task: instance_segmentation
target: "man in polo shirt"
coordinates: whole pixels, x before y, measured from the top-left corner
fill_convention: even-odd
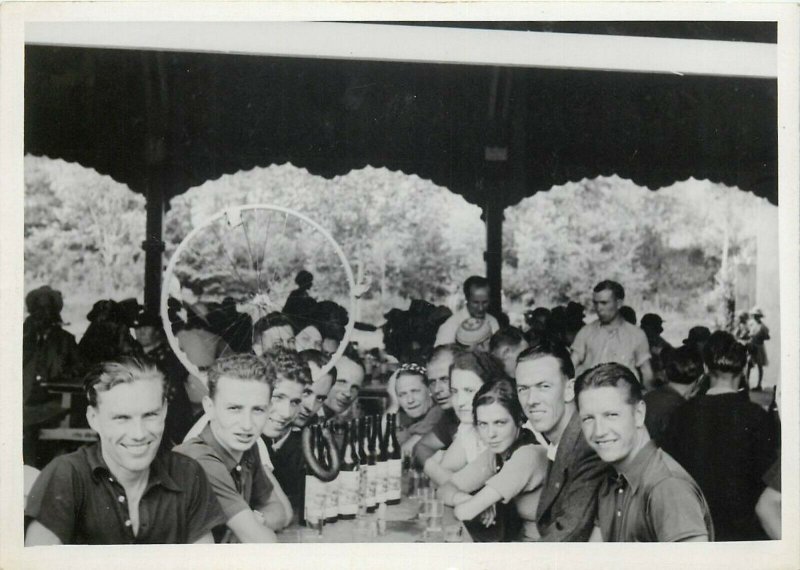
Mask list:
[[[613,467],[614,473],[602,482],[598,495],[598,512],[597,521],[590,540],[610,542],[704,542],[713,540],[713,527],[709,510],[702,492],[690,475],[669,455],[660,449],[651,441],[644,422],[645,410],[641,386],[633,372],[618,363],[605,363],[592,368],[580,375],[575,384],[575,393],[582,430],[586,439],[602,460]]]
[[[25,511],[26,519],[31,521],[26,534],[25,545],[68,544],[107,544],[212,542],[211,529],[225,520],[210,485],[201,468],[194,460],[171,452],[158,454],[166,415],[166,386],[163,374],[156,368],[133,359],[100,363],[86,376],[87,418],[92,429],[98,433],[99,442],[54,459],[41,473],[29,494]]]
[[[463,289],[466,300],[466,306],[452,315],[438,328],[434,346],[454,343],[456,339],[456,334],[463,321],[471,318],[481,320],[487,320],[493,333],[497,332],[500,327],[496,318],[488,313],[490,292],[489,283],[485,277],[477,276],[471,276],[463,283]]]
[[[646,335],[641,329],[627,322],[620,313],[620,309],[623,305],[625,295],[624,288],[617,282],[606,280],[601,282],[594,288],[593,303],[598,319],[586,325],[578,332],[572,345],[572,359],[578,374],[598,364],[608,362],[617,362],[634,371],[638,370],[641,383],[648,389],[652,387],[653,374],[650,362],[651,354]]]
[[[205,471],[224,513],[225,524],[214,529],[215,542],[241,542],[245,543],[276,542],[275,530],[268,525],[273,520],[283,520],[284,509],[265,473],[255,444],[266,424],[272,389],[277,375],[274,364],[249,353],[219,358],[208,370],[208,395],[203,398],[203,409],[210,420],[199,436],[189,439],[174,450],[197,460]]]
[[[452,407],[450,387],[450,370],[455,352],[461,350],[454,344],[436,346],[427,364],[427,373],[428,389],[434,401],[442,409],[442,415],[429,433],[426,433],[414,448],[414,464],[422,468],[426,460],[435,454],[438,450],[447,448],[452,442],[460,422]]]
[[[518,511],[524,522],[524,540],[538,540],[550,542],[578,542],[588,540],[596,514],[597,488],[609,470],[583,438],[574,402],[574,368],[566,347],[553,340],[545,339],[539,341],[519,355],[515,373],[518,398],[529,423],[525,425],[547,439],[549,466],[547,476],[540,497],[535,494],[521,495],[515,500]]]

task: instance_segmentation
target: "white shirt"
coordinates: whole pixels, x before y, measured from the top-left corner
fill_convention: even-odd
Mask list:
[[[462,322],[471,317],[466,306],[455,313],[450,317],[439,327],[434,345],[435,346],[454,343],[456,339],[456,333]],[[500,327],[496,318],[487,313],[485,318],[489,323],[493,334],[498,331]]]
[[[539,444],[545,447],[546,451],[547,457],[550,461],[554,461],[556,456],[558,445],[550,443],[543,435],[534,429],[529,419],[522,427],[531,431]]]

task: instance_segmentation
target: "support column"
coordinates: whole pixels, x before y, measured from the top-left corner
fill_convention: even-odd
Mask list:
[[[502,312],[502,240],[504,211],[503,207],[489,200],[484,206],[483,212],[486,228],[486,250],[483,255],[486,265],[486,275],[490,285],[490,312]]]
[[[146,195],[147,199],[146,210],[146,237],[141,246],[145,253],[144,305],[146,310],[158,314],[159,310],[163,269],[163,255],[165,244],[162,239],[163,235],[163,223],[165,203],[162,186],[151,181],[148,186]]]

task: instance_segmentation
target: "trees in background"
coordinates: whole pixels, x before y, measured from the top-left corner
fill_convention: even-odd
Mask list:
[[[533,196],[506,210],[504,230],[504,296],[511,303],[534,299],[537,305],[550,306],[571,299],[589,303],[593,284],[607,278],[623,281],[631,304],[681,312],[716,311],[734,286],[731,266],[755,261],[756,210],[769,208],[777,222],[777,208],[751,195],[707,182],[688,181],[653,193],[614,176],[572,183]],[[484,271],[485,231],[478,208],[452,193],[418,177],[369,167],[329,181],[287,164],[228,175],[175,197],[165,218],[166,256],[170,255],[188,232],[203,219],[230,205],[266,203],[292,208],[305,214],[330,231],[356,269],[358,264],[374,279],[368,298],[384,311],[412,297],[440,303],[458,295],[464,277]],[[143,281],[144,198],[106,177],[64,161],[25,157],[25,275],[27,288],[48,282],[62,289],[69,300],[71,291],[89,292],[97,298],[119,298],[140,292]],[[199,255],[193,270],[200,279],[204,274],[204,262]],[[370,317],[380,319],[376,309]]]

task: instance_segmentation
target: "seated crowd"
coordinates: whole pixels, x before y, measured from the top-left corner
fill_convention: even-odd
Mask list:
[[[677,350],[664,340],[659,315],[645,314],[638,328],[624,304],[624,288],[614,281],[599,282],[592,294],[597,320],[584,324],[584,308],[576,302],[550,310],[539,307],[526,313],[527,331],[510,326],[506,317],[488,314],[489,284],[483,277],[471,277],[464,283],[465,309],[450,316],[416,301],[405,323],[397,313],[386,314],[385,343],[395,348],[399,363],[386,384],[389,401],[384,412],[396,416],[397,438],[407,467],[423,471],[475,541],[619,542],[734,541],[781,538],[779,424],[745,390],[751,350],[730,333],[695,327]],[[46,287],[30,293],[25,331],[25,462],[43,468],[26,501],[26,545],[143,543],[270,542],[303,515],[306,465],[302,430],[313,423],[346,424],[360,415],[359,394],[370,372],[352,345],[329,367],[343,337],[348,313],[331,301],[316,302],[308,293],[313,276],[303,271],[284,309],[254,322],[227,299],[215,308],[201,302],[199,293],[172,305],[173,331],[183,352],[206,374],[202,380],[187,373],[170,349],[156,316],[103,302],[90,313],[91,326],[79,344],[60,327],[61,294]],[[98,441],[39,465],[36,431],[59,418],[47,386],[71,375],[84,377],[85,416]],[[421,322],[427,330],[403,344],[389,330],[407,335]]]

